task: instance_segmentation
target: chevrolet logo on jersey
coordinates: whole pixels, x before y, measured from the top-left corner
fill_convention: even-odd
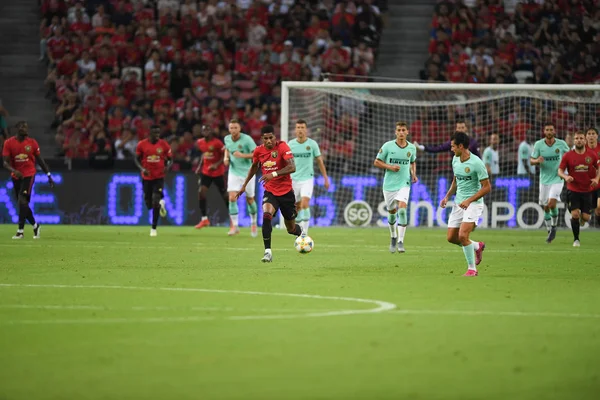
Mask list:
[[[19,154],[14,157],[16,163],[17,162],[26,162],[28,159],[29,158],[27,154],[26,154],[20,153],[22,154]]]
[[[276,162],[270,161],[266,161],[263,165],[265,166],[263,167],[270,168],[276,166]]]
[[[147,162],[154,163],[160,162],[161,159],[160,156],[156,155],[149,155],[147,158]]]
[[[575,166],[575,172],[587,172],[589,168],[588,165],[584,165],[580,164],[580,165]]]

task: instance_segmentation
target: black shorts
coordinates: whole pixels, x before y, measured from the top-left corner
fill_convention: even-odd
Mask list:
[[[578,210],[582,212],[587,214],[595,208],[595,203],[593,206],[592,202],[593,196],[592,192],[582,193],[584,192],[576,192],[568,190],[566,196],[567,200],[567,204],[569,211]]]
[[[154,193],[160,193],[161,199],[164,198],[163,190],[164,186],[164,181],[163,177],[158,179],[150,180],[143,180],[144,199],[148,209],[152,208],[152,198]]]
[[[28,203],[31,198],[31,194],[35,178],[35,176],[30,177],[26,177],[19,179],[12,178],[14,194],[18,202],[18,199],[21,194],[26,197]]]
[[[275,214],[279,210],[281,210],[282,215],[285,220],[295,220],[297,215],[295,198],[294,191],[290,190],[289,192],[281,196],[276,196],[269,192],[265,190],[263,197],[263,204],[267,203],[272,205],[275,209]]]
[[[204,187],[210,188],[211,184],[215,184],[220,192],[224,193],[226,189],[225,184],[224,176],[211,177],[206,175],[201,175],[199,181],[199,187],[206,186]]]

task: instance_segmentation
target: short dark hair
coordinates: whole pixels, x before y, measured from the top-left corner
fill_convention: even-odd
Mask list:
[[[466,120],[462,119],[459,119],[455,120],[455,125],[461,124],[465,124],[466,126]]]
[[[274,129],[272,125],[267,125],[261,128],[261,136],[267,134],[274,134]]]
[[[151,126],[150,129],[152,131],[156,130],[160,130],[162,128],[158,125],[155,124]]]
[[[462,144],[464,148],[468,148],[470,143],[470,139],[468,135],[466,133],[457,131],[452,135],[451,140],[455,142],[453,143],[457,146],[458,146]]]
[[[547,127],[548,126],[553,126],[551,127],[555,128],[555,126],[553,122],[549,121],[548,121],[543,124],[543,128]]]
[[[583,131],[579,130],[577,131],[575,131],[573,135],[574,137],[578,135],[581,135],[585,137],[586,134]]]
[[[397,126],[395,127],[401,126],[401,127],[403,126],[407,128],[408,128],[408,126],[407,122],[403,121],[397,121],[395,125]]]
[[[597,134],[595,135],[598,135],[598,130],[594,127],[590,127],[586,130],[586,135],[589,131],[593,131]]]
[[[234,118],[230,120],[229,124],[239,124],[241,127],[241,124],[239,120],[235,118]]]
[[[296,122],[296,124],[302,124],[307,126],[307,122],[306,121],[302,119],[298,119]]]

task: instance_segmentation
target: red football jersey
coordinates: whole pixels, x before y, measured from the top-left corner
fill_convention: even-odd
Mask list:
[[[136,155],[142,157],[141,165],[150,172],[149,176],[142,175],[143,180],[152,180],[164,178],[165,172],[166,159],[171,158],[172,156],[172,152],[169,144],[165,140],[159,139],[156,143],[152,143],[147,138],[139,142],[136,149]]]
[[[278,171],[287,165],[286,161],[293,158],[293,155],[287,143],[279,141],[277,141],[273,149],[269,150],[263,144],[255,148],[253,155],[253,162],[258,162],[260,163],[263,175]],[[271,180],[265,184],[265,189],[276,196],[281,196],[286,194],[292,190],[292,184],[291,175],[278,176]]]
[[[222,162],[216,169],[212,170],[209,168],[223,159],[225,147],[223,142],[214,137],[208,141],[204,138],[199,139],[197,142],[198,149],[203,153],[203,160],[201,172],[204,175],[211,177],[216,177],[224,175],[225,171],[225,166]]]
[[[36,170],[35,166],[36,162],[35,156],[40,156],[40,149],[36,140],[29,137],[25,138],[25,140],[21,142],[15,137],[10,137],[4,144],[2,155],[4,157],[9,157],[12,168],[20,172],[25,177],[30,177],[36,175]],[[14,174],[10,174],[15,178]]]
[[[591,179],[595,178],[599,162],[598,156],[592,151],[588,149],[582,154],[579,154],[574,150],[565,153],[561,161],[559,168],[568,171],[569,176],[573,177],[575,181],[567,183],[567,187],[570,191],[583,193],[588,192],[596,189],[591,187]]]
[[[597,144],[595,148],[592,148],[586,145],[586,148],[591,151],[595,153],[598,157],[600,160],[600,144]]]

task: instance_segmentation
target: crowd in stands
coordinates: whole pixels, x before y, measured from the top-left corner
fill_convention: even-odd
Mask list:
[[[467,6],[463,0],[440,0],[436,6],[431,25],[429,57],[421,74],[421,80],[476,83],[530,83],[545,84],[587,83],[600,81],[600,0],[521,0],[506,2],[514,6],[514,10],[506,10],[504,0],[471,0],[472,7]]]
[[[373,67],[381,32],[385,1],[373,0],[42,0],[41,58],[49,63],[49,71],[46,81],[49,95],[57,105],[54,126],[59,154],[72,159],[83,158],[101,162],[132,157],[137,142],[146,137],[152,124],[160,125],[163,137],[172,145],[175,162],[188,169],[198,158],[195,144],[203,125],[209,125],[221,137],[227,134],[227,122],[234,117],[242,122],[243,130],[258,141],[261,127],[270,123],[279,131],[281,80],[319,80],[324,72],[366,76]],[[341,122],[347,116],[335,115]]]

